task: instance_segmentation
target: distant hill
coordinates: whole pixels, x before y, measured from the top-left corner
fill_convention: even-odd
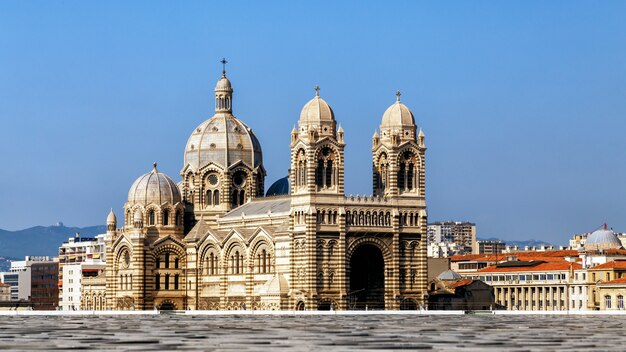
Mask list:
[[[503,240],[496,238],[478,238],[478,240],[499,240],[505,242],[507,246],[515,246],[522,247],[526,246],[533,247],[531,246],[539,247],[543,245],[544,246],[552,246],[552,244],[546,242],[533,239],[527,240],[519,240],[515,241],[509,240]]]
[[[0,229],[0,256],[23,259],[25,255],[38,255],[57,256],[59,246],[69,238],[75,236],[76,231],[80,233],[82,237],[92,237],[98,234],[106,233],[106,225],[91,226],[82,228],[76,227],[66,227],[62,222],[56,225],[50,226],[37,226],[23,230],[13,231],[4,230]]]

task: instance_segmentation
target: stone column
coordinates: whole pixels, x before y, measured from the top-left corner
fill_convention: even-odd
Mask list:
[[[337,262],[337,272],[335,278],[335,285],[338,285],[339,289],[339,303],[338,301],[339,308],[344,310],[348,309],[347,290],[346,267],[347,263],[346,254],[347,241],[346,238],[346,217],[344,208],[338,208],[338,214],[339,238],[334,256],[340,258]]]

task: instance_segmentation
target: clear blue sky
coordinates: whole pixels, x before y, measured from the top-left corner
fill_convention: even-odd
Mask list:
[[[256,131],[264,150],[268,186],[288,170],[290,132],[303,105],[314,95],[313,86],[318,85],[346,132],[346,191],[355,194],[371,194],[371,137],[398,88],[427,136],[427,197],[430,221],[456,219],[477,222],[479,236],[509,239],[540,239],[561,244],[572,234],[592,230],[606,221],[619,232],[626,229],[626,1],[562,1],[364,2],[330,1],[299,2],[119,1],[4,1],[0,3],[0,228],[16,229],[59,221],[78,226],[103,224],[110,206],[120,213],[131,183],[157,160],[160,169],[178,181],[187,137],[196,126],[213,114],[213,88],[220,74],[220,58],[229,59],[228,72],[235,88],[234,113]]]

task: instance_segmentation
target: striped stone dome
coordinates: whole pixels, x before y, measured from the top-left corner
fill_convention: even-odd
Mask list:
[[[131,205],[139,204],[143,205],[154,204],[160,205],[165,203],[174,204],[181,202],[181,195],[175,182],[170,177],[163,173],[158,171],[155,162],[153,170],[139,177],[132,185],[128,194],[128,203]]]
[[[263,163],[261,144],[252,129],[232,114],[232,106],[233,92],[230,81],[226,78],[225,71],[217,84],[215,90],[215,114],[194,129],[187,142],[184,155],[184,169],[187,165],[192,171],[197,171],[210,164],[214,164],[223,170],[227,170],[236,163],[242,162],[254,170]]]

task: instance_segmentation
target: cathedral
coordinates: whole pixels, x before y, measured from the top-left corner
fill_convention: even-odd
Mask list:
[[[417,129],[413,114],[400,100],[399,91],[395,102],[383,113],[379,130],[372,136],[372,196],[352,196],[344,194],[344,130],[338,126],[332,107],[320,96],[318,86],[313,98],[305,104],[290,137],[291,160],[288,176],[275,182],[265,191],[265,172],[261,144],[250,127],[232,114],[234,101],[231,83],[223,70],[215,88],[215,114],[193,130],[185,146],[183,163],[178,184],[155,166],[131,185],[123,210],[124,220],[119,228],[112,210],[107,219],[106,246],[106,308],[113,310],[365,310],[417,309],[427,301],[425,154],[424,132]]]

